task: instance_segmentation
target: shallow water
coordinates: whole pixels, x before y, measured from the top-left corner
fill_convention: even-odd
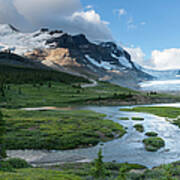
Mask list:
[[[103,153],[105,161],[115,161],[120,163],[125,162],[132,163],[136,163],[144,165],[150,168],[157,166],[161,164],[168,163],[180,160],[180,129],[176,126],[170,123],[163,118],[153,115],[145,113],[125,112],[118,111],[121,107],[106,107],[104,106],[100,107],[96,107],[88,106],[80,109],[85,109],[92,110],[97,112],[106,114],[107,118],[119,123],[128,128],[126,134],[122,138],[111,141],[106,143],[105,142],[103,146],[99,144],[95,147],[82,149],[62,151],[9,151],[8,154],[12,157],[20,157],[25,159],[34,164],[48,164],[62,162],[67,162],[88,161],[93,160],[97,155],[99,149],[101,146]],[[142,140],[146,137],[145,132],[149,131],[154,131],[158,133],[165,141],[165,147],[156,152],[147,152],[144,147]],[[145,121],[135,121],[129,120],[127,121],[119,120],[119,117],[143,117]],[[144,125],[145,131],[144,133],[137,132],[133,127],[133,125],[139,123]],[[161,106],[167,106],[180,107],[180,104],[161,104]],[[128,106],[127,108],[135,107],[133,106]],[[158,105],[152,105],[155,106],[160,106]]]

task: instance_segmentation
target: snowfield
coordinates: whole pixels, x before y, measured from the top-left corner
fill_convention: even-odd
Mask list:
[[[31,51],[36,48],[47,48],[51,45],[46,45],[45,42],[49,39],[55,37],[61,36],[63,33],[62,34],[56,33],[52,35],[49,34],[49,32],[43,32],[43,34],[40,30],[33,33],[23,33],[12,29],[11,25],[6,25],[6,24],[4,25],[0,25],[0,50],[4,50],[9,49],[13,52],[17,54],[22,55],[27,52],[30,51]]]

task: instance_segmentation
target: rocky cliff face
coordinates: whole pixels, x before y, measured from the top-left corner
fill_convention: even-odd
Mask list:
[[[131,57],[129,53],[120,47],[119,47],[113,42],[103,42],[98,44],[90,42],[83,34],[78,35],[74,36],[67,34],[63,34],[62,36],[50,38],[44,43],[51,48],[43,49],[37,49],[31,52],[25,54],[28,58],[41,60],[43,63],[48,64],[49,62],[53,63],[53,66],[56,66],[56,70],[60,66],[61,66],[67,69],[67,70],[85,75],[89,77],[109,81],[126,86],[134,86],[138,82],[142,80],[146,80],[152,78],[151,76],[145,73],[138,69],[136,65],[131,61]]]

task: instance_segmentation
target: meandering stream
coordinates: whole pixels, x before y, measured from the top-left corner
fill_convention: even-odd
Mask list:
[[[107,107],[105,106],[99,107],[88,106],[80,109],[85,109],[92,110],[97,112],[106,114],[108,119],[110,119],[121,124],[127,128],[127,133],[121,138],[105,143],[104,143],[103,147],[101,143],[94,147],[89,148],[72,150],[60,151],[35,151],[31,150],[21,151],[8,151],[8,155],[12,157],[19,157],[23,158],[32,163],[37,165],[40,164],[51,164],[63,162],[77,162],[90,161],[96,158],[99,148],[102,148],[103,153],[104,157],[104,161],[115,161],[120,163],[125,162],[132,163],[136,163],[144,165],[150,168],[157,166],[161,164],[168,163],[180,160],[180,129],[176,126],[170,123],[163,118],[153,115],[145,113],[125,112],[119,111],[120,108],[126,108],[117,106],[115,107]],[[146,137],[145,132],[149,131],[154,131],[158,133],[165,141],[165,147],[156,152],[147,152],[144,147],[142,140]],[[145,121],[119,120],[120,117],[143,117]],[[137,132],[133,127],[133,125],[139,123],[144,125],[145,131],[144,133]],[[180,104],[161,104],[161,106],[167,106],[180,107]],[[135,107],[133,106],[128,106],[127,108]]]

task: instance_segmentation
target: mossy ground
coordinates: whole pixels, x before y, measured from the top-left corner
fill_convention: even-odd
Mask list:
[[[60,150],[67,149],[71,149],[96,145],[98,142],[112,140],[115,136],[120,137],[124,135],[125,131],[121,125],[110,120],[106,120],[104,114],[101,114],[90,111],[81,110],[59,111],[28,111],[8,109],[2,109],[3,116],[6,123],[6,127],[5,144],[7,149],[55,149]]]

